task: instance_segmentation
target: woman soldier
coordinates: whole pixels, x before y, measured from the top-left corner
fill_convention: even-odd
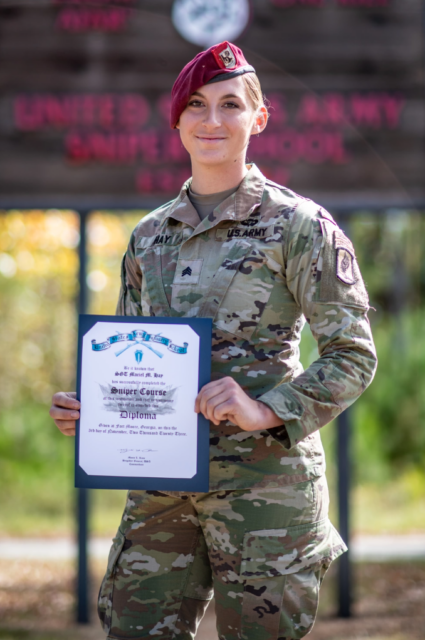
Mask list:
[[[317,611],[319,586],[328,567],[346,548],[328,518],[328,498],[324,454],[318,430],[341,413],[363,392],[374,376],[376,357],[367,316],[368,299],[352,246],[330,215],[315,203],[267,179],[255,166],[244,164],[250,136],[264,131],[268,116],[257,76],[239,48],[227,41],[198,54],[179,74],[172,91],[171,126],[179,129],[182,142],[191,157],[192,177],[184,184],[178,197],[146,216],[135,228],[122,264],[122,286],[116,314],[135,316],[213,317],[212,380],[200,390],[194,409],[211,421],[209,493],[130,491],[99,594],[99,614],[109,639],[161,637],[192,640],[210,599],[215,596],[218,634],[221,640],[292,640],[304,637],[312,628]],[[79,406],[74,394],[56,393],[50,412],[61,432],[74,435]],[[300,333],[306,319],[318,344],[319,357],[304,373],[299,358]]]

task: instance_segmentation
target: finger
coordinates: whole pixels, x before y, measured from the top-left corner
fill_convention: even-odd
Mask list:
[[[70,423],[72,424],[67,423],[68,426],[61,426],[60,430],[65,434],[75,434],[76,429],[75,424],[76,423]]]
[[[238,408],[233,398],[230,398],[220,403],[215,406],[212,416],[212,421],[217,425],[221,422],[226,420],[230,420],[236,424],[237,424],[237,410]]]
[[[201,407],[205,402],[215,394],[220,392],[220,390],[217,386],[220,380],[214,381],[214,385],[205,385],[200,391],[196,397],[195,404],[195,410],[198,414],[202,410]]]
[[[204,415],[207,419],[212,421],[216,424],[220,423],[220,418],[217,418],[216,412],[220,406],[225,404],[227,408],[232,407],[234,411],[235,403],[235,399],[232,392],[227,389],[221,393],[211,398],[206,402]],[[222,415],[223,411],[219,413]]]
[[[211,397],[211,394],[214,394],[215,390],[222,385],[222,380],[218,380],[205,384],[199,392],[197,397],[195,401],[195,410],[198,414],[201,409],[201,403],[206,394],[208,398]]]
[[[75,435],[75,429],[76,431],[75,422],[71,421],[61,421],[59,422],[55,422],[56,425],[61,432],[66,435]]]
[[[211,387],[207,390],[203,390],[200,400],[199,407],[201,412],[207,419],[211,419],[212,411],[217,403],[215,399],[222,396],[222,394],[228,394],[231,392],[223,385],[216,385],[215,387]]]
[[[238,383],[236,383],[234,379],[229,376],[226,376],[226,377],[215,380],[208,383],[202,387],[201,391],[208,391],[216,387],[239,387]]]
[[[204,387],[200,400],[200,409],[203,414],[207,414],[209,419],[214,421],[213,414],[207,408],[207,404],[216,399],[214,403],[213,408],[219,403],[231,398],[236,402],[241,393],[245,396],[246,395],[238,384],[231,377],[226,377],[219,380],[215,386]]]
[[[76,398],[76,392],[57,392],[52,399],[52,405],[54,405],[70,409],[80,409],[80,402]]]
[[[71,429],[63,430],[62,431],[62,435],[69,436],[75,436],[76,432],[76,429],[74,428],[69,428]]]
[[[54,420],[74,421],[80,417],[80,413],[77,411],[68,409],[64,409],[59,406],[52,406],[50,409],[49,414]]]

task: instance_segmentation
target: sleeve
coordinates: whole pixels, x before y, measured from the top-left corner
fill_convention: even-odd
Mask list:
[[[287,286],[304,315],[318,344],[319,358],[301,374],[290,382],[283,383],[258,398],[272,409],[282,420],[283,426],[270,429],[270,433],[288,449],[335,418],[356,400],[372,381],[377,365],[376,353],[367,314],[369,307],[368,297],[355,256],[353,245],[336,224],[330,214],[322,210],[311,212],[311,206],[303,203],[295,213],[284,244],[284,260],[286,267]]]
[[[134,243],[135,238],[133,232],[127,250],[123,257],[121,265],[121,286],[116,311],[116,315],[132,316],[143,315],[141,304],[141,295],[142,273],[138,263],[135,258]]]

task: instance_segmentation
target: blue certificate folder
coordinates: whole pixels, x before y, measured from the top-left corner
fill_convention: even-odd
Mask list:
[[[119,355],[126,348],[130,349],[136,359],[142,359],[146,349],[156,352],[169,350],[177,354],[184,353],[185,346],[171,344],[172,340],[155,333],[155,325],[187,325],[199,336],[199,365],[198,392],[211,378],[212,319],[202,318],[141,317],[94,315],[79,315],[79,321],[77,379],[77,399],[81,399],[82,395],[83,337],[98,323],[110,323],[110,337],[107,342],[92,345],[93,351],[101,351],[112,346],[116,351],[115,355]],[[196,473],[190,478],[143,477],[108,475],[90,475],[80,465],[80,441],[81,437],[80,420],[77,421],[75,445],[75,486],[79,488],[174,491],[191,492],[207,492],[209,488],[209,421],[201,414],[197,414],[197,454]],[[128,323],[128,334],[118,334],[114,326],[118,323]],[[146,442],[147,436],[134,436],[136,443]],[[131,340],[140,341],[135,345],[131,344]],[[93,451],[94,456],[99,452]]]

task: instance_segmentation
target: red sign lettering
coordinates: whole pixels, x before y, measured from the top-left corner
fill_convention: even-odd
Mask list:
[[[59,12],[56,19],[55,26],[59,29],[76,33],[94,30],[108,32],[115,32],[124,28],[127,24],[129,19],[133,13],[132,7],[135,5],[135,0],[52,0],[52,4],[60,6]]]
[[[325,95],[307,94],[302,97],[296,117],[298,123],[304,125],[322,125],[343,126],[349,124],[366,127],[379,128],[396,128],[399,124],[402,110],[405,104],[405,100],[401,95],[381,94],[354,94],[346,96],[339,93],[330,93]]]
[[[15,127],[22,131],[55,130],[64,132],[65,158],[72,164],[98,163],[116,165],[144,163],[144,167],[136,172],[136,188],[143,193],[177,192],[190,174],[188,153],[183,146],[179,133],[168,128],[170,97],[168,93],[160,95],[155,104],[150,104],[142,94],[24,94],[16,96],[13,104]],[[257,162],[267,176],[276,183],[287,184],[290,178],[289,167],[297,163],[340,165],[351,161],[344,139],[345,128],[374,129],[384,128],[394,129],[400,126],[405,100],[404,96],[386,93],[346,94],[331,91],[320,95],[309,92],[301,95],[298,104],[289,104],[286,94],[276,92],[269,96],[271,117],[269,126],[261,136],[251,138],[247,160]]]
[[[139,129],[146,124],[150,116],[150,107],[148,102],[143,96],[135,94],[95,94],[53,95],[20,95],[15,99],[14,108],[15,124],[18,129],[27,131],[48,128],[68,128],[72,126],[96,126],[106,129],[118,128],[131,129]]]

